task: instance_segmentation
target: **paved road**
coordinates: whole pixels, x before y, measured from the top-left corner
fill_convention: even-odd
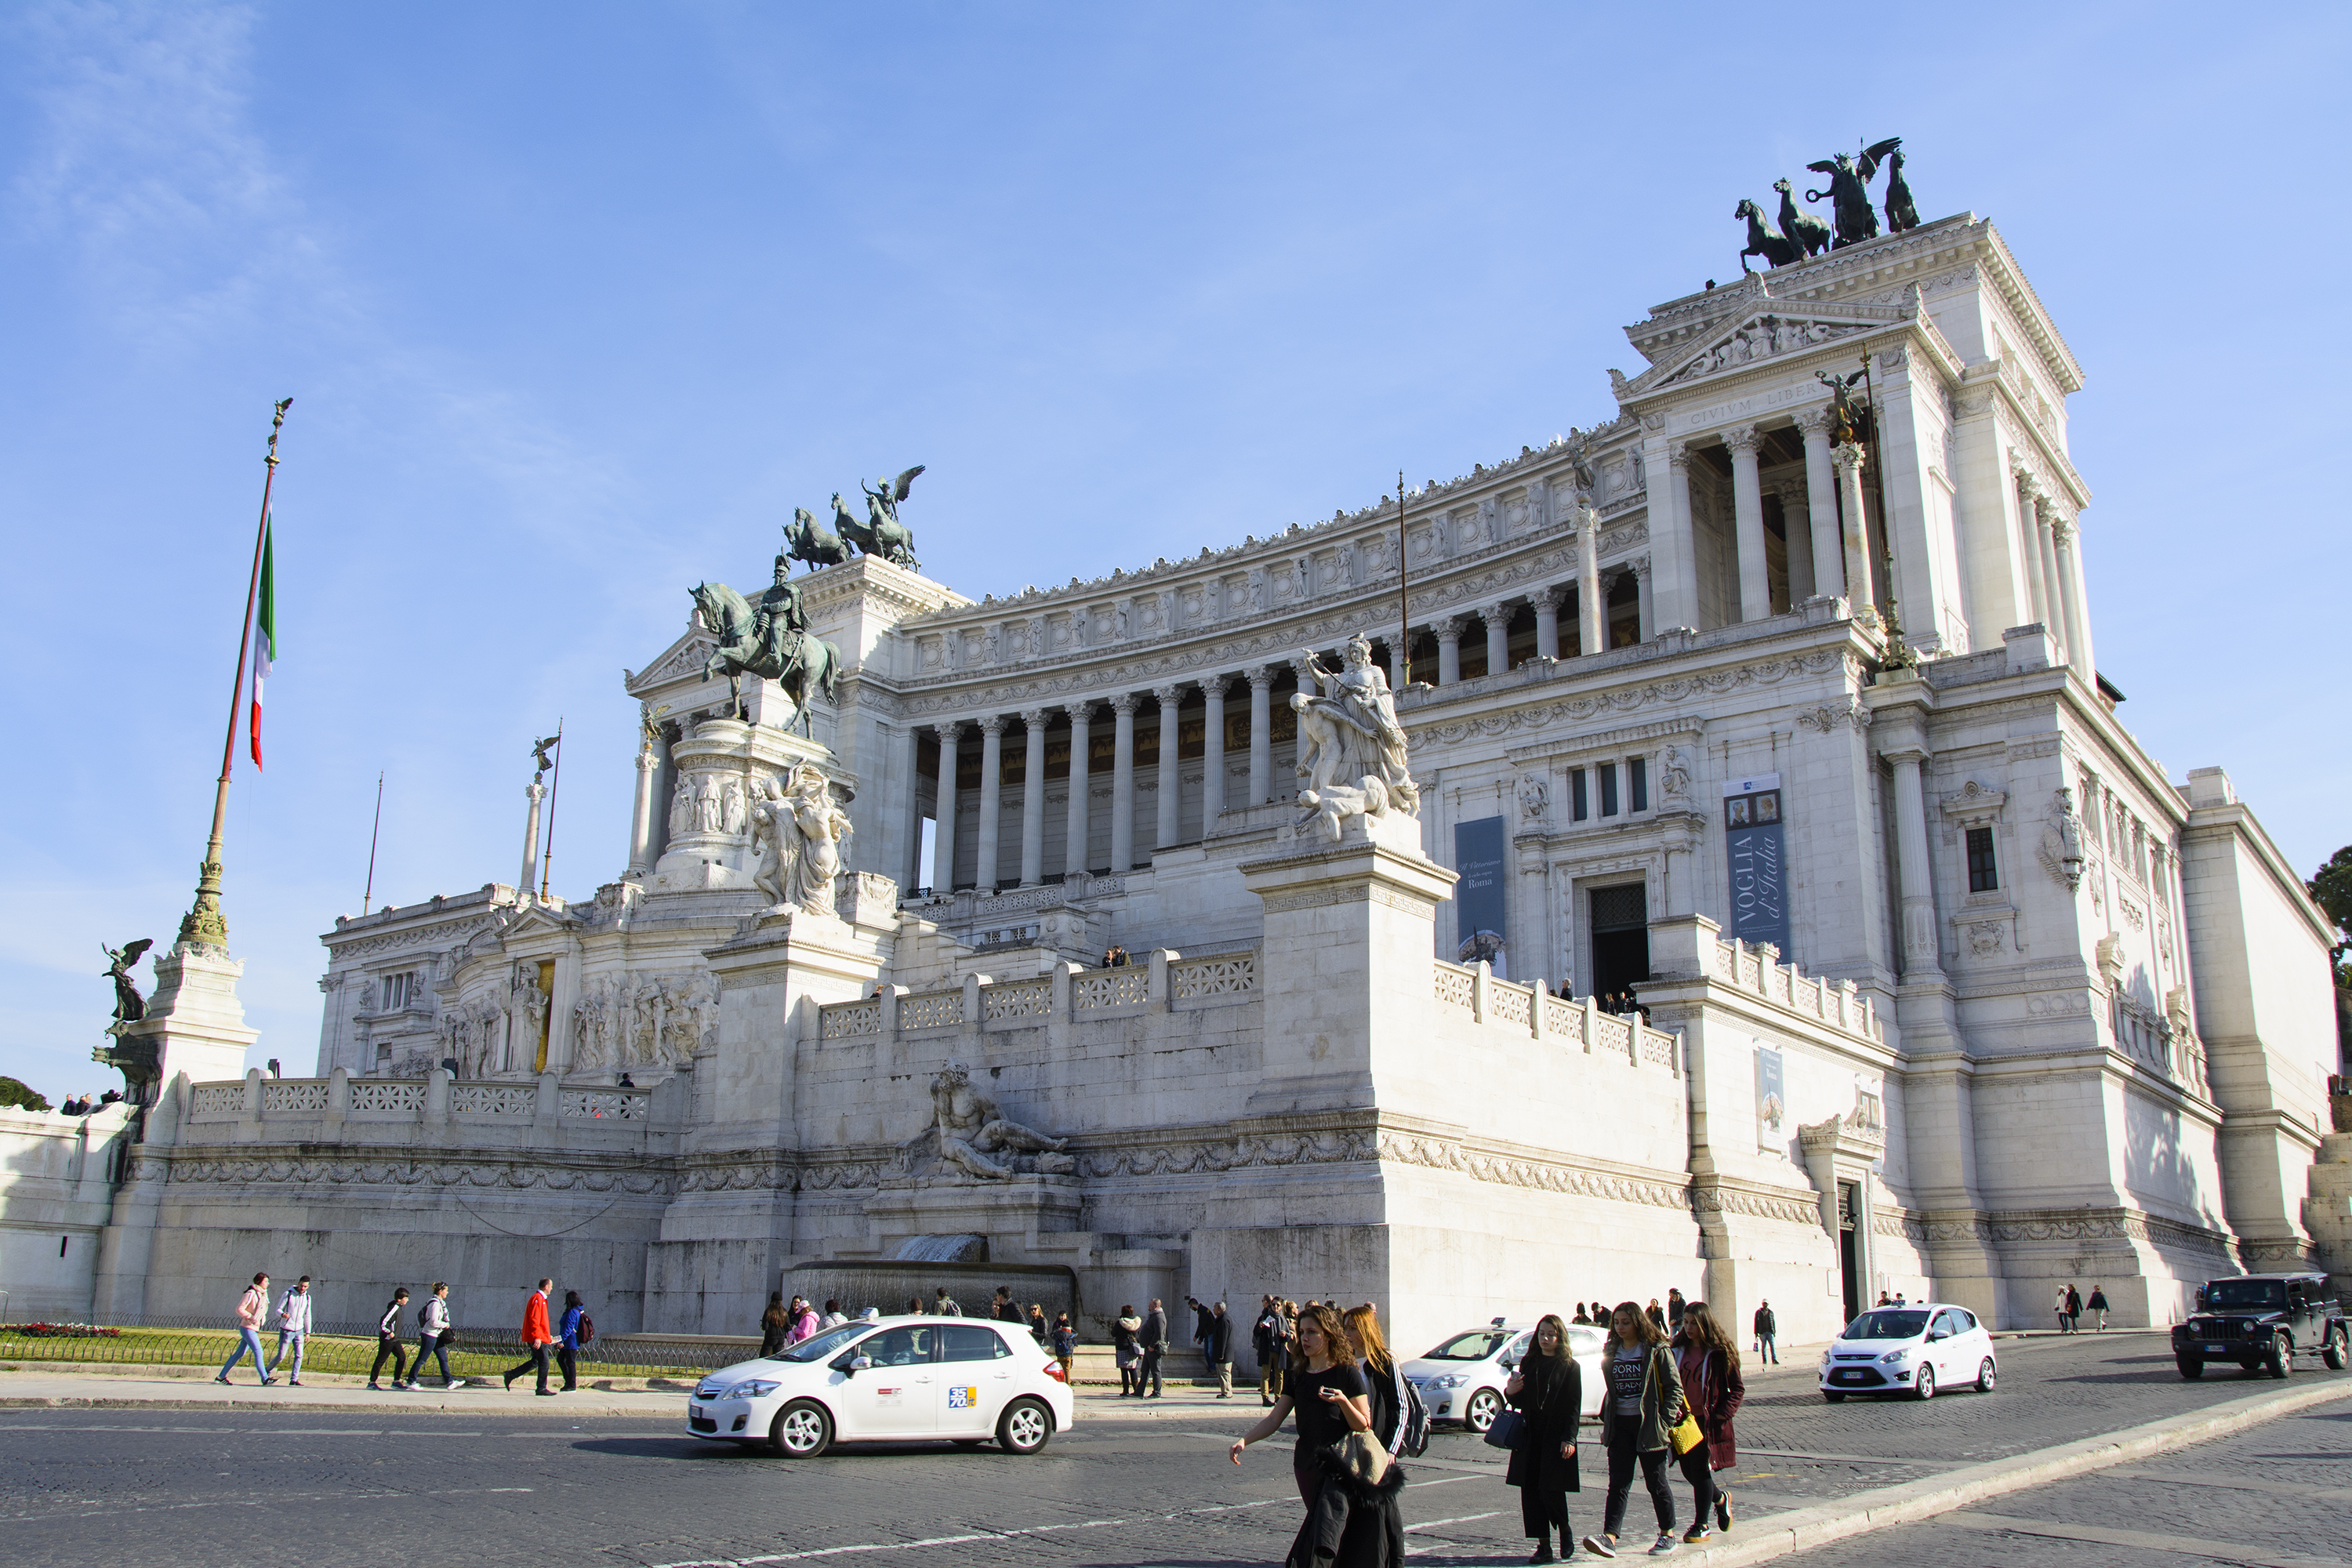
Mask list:
[[[1147,1563],[1188,1567],[1279,1562],[1298,1517],[1282,1441],[1253,1449],[1238,1470],[1223,1459],[1223,1441],[1256,1415],[1254,1400],[1220,1404],[1190,1396],[1149,1407],[1088,1397],[1078,1423],[1033,1459],[925,1446],[845,1451],[812,1462],[787,1462],[685,1438],[676,1418],[593,1413],[555,1404],[443,1414],[350,1410],[0,1410],[0,1527],[11,1564],[258,1564],[590,1563],[625,1568],[843,1556],[920,1568]],[[2226,1375],[2181,1384],[2154,1335],[2004,1342],[1999,1393],[1826,1407],[1811,1391],[1810,1364],[1761,1373],[1739,1424],[1746,1460],[1735,1478],[1744,1520],[2200,1408],[2279,1385]],[[1403,1509],[1420,1556],[1434,1564],[1522,1561],[1516,1494],[1500,1484],[1497,1452],[1460,1433],[1444,1433],[1414,1466]],[[2045,1489],[2056,1502],[2004,1500],[1979,1511],[2059,1521],[2101,1518],[2145,1531],[2229,1526],[2201,1492],[2183,1505],[2167,1482],[2131,1482],[2173,1500],[2172,1510],[2096,1501],[2105,1477]],[[1987,1556],[2063,1551],[2074,1568],[2145,1551],[2041,1535],[2022,1542],[1971,1521],[1929,1527]],[[2331,1504],[2333,1525],[2288,1495],[2224,1490],[2231,1509],[2293,1521],[2305,1556],[2342,1553],[2342,1496]],[[2302,1419],[2291,1447],[2326,1457],[2296,1464],[2342,1489],[2352,1405]],[[2253,1454],[2275,1450],[2282,1422],[2229,1441]],[[1572,1506],[1580,1531],[1598,1521],[1599,1478]],[[1884,1551],[1880,1535],[1809,1558]]]

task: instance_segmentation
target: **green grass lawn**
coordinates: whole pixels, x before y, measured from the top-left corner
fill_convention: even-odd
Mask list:
[[[0,1360],[28,1365],[43,1363],[208,1365],[217,1368],[238,1342],[238,1335],[231,1331],[158,1328],[123,1328],[115,1336],[29,1336],[14,1328],[0,1327]],[[312,1334],[306,1342],[304,1371],[366,1374],[374,1361],[377,1342],[372,1337]],[[450,1363],[458,1377],[494,1379],[522,1358],[520,1346],[509,1343],[461,1343],[451,1347]],[[709,1367],[656,1366],[603,1362],[593,1348],[583,1353],[580,1368],[583,1377],[666,1377],[690,1381]],[[266,1330],[261,1335],[265,1363],[275,1351],[277,1335]],[[408,1339],[403,1348],[414,1361],[415,1342]],[[440,1375],[436,1360],[430,1375]],[[249,1358],[242,1373],[250,1376]]]

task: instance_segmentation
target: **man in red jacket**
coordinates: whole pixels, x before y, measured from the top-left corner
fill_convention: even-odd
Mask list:
[[[530,1352],[530,1359],[505,1373],[503,1386],[510,1390],[512,1382],[526,1372],[536,1372],[536,1394],[546,1397],[554,1394],[548,1385],[550,1348],[554,1337],[550,1329],[548,1300],[552,1284],[551,1279],[542,1279],[526,1306],[520,1339]]]

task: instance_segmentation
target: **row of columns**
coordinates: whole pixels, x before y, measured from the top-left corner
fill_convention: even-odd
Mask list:
[[[1597,563],[1593,531],[1588,529],[1580,543],[1580,578],[1575,584],[1556,584],[1528,596],[1537,618],[1537,658],[1560,658],[1559,611],[1572,590],[1578,602],[1578,646],[1581,653],[1605,651],[1607,581]],[[1438,641],[1438,686],[1452,685],[1462,679],[1459,647],[1473,618],[1483,626],[1488,673],[1500,673],[1508,668],[1509,624],[1516,613],[1511,602],[1498,602],[1432,622],[1426,629]],[[1648,562],[1641,559],[1616,569],[1633,573],[1639,587],[1641,637],[1651,631]],[[1391,655],[1391,685],[1400,689],[1405,681],[1403,648],[1392,640]]]
[[[2020,471],[2020,520],[2026,537],[2022,556],[2032,614],[2062,648],[2065,661],[2088,684],[2095,685],[2095,667],[2093,658],[2084,579],[2076,540],[2077,525],[2059,514],[2054,499],[2038,480]]]
[[[1866,616],[1874,601],[1872,567],[1865,540],[1858,448],[1832,447],[1827,414],[1812,409],[1794,421],[1803,438],[1805,484],[1802,499],[1784,491],[1781,498],[1787,528],[1792,536],[1801,528],[1811,547],[1811,582],[1804,585],[1811,595],[1850,597],[1859,616]],[[1671,528],[1679,541],[1690,539],[1692,514],[1688,465],[1697,449],[1720,443],[1727,448],[1732,468],[1738,619],[1750,622],[1773,615],[1767,563],[1763,490],[1758,456],[1765,431],[1752,423],[1669,447]],[[1807,597],[1791,580],[1791,602]],[[1841,510],[1847,524],[1840,530]]]

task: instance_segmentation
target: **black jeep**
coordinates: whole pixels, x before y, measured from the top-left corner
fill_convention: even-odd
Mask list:
[[[2197,1313],[2171,1330],[2172,1345],[2181,1377],[2200,1378],[2208,1361],[2234,1361],[2249,1374],[2261,1366],[2280,1380],[2290,1375],[2296,1352],[2317,1349],[2328,1368],[2341,1371],[2347,1363],[2347,1321],[2342,1306],[2329,1294],[2327,1275],[2316,1273],[2249,1275],[2211,1281],[2199,1289]]]

